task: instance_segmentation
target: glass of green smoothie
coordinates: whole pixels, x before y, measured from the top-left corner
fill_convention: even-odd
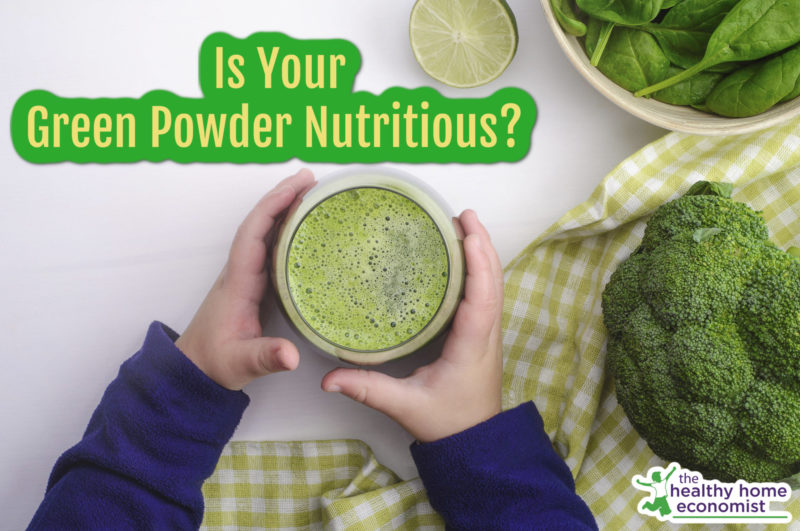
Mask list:
[[[379,364],[415,352],[447,328],[462,297],[465,273],[461,228],[443,200],[425,184],[407,174],[391,170],[364,169],[345,172],[324,179],[293,207],[280,229],[274,249],[272,279],[285,314],[300,333],[322,351],[344,361],[362,365]]]

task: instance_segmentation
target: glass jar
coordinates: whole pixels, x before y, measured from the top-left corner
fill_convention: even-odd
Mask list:
[[[283,310],[298,332],[322,351],[341,360],[360,365],[379,364],[413,353],[436,337],[449,326],[462,297],[465,277],[462,228],[442,198],[426,184],[408,174],[394,170],[367,168],[340,172],[323,179],[290,209],[279,231],[272,255],[272,280]]]

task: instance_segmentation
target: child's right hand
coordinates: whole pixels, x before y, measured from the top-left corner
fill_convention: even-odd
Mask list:
[[[298,365],[299,355],[296,346],[285,338],[263,337],[259,311],[268,281],[268,241],[279,217],[315,183],[312,173],[305,169],[283,181],[260,200],[238,229],[230,250],[228,261],[186,330],[176,341],[176,345],[194,364],[219,385],[232,390],[239,390],[255,378],[271,373],[294,369]]]
[[[501,411],[502,352],[500,323],[503,301],[503,280],[501,264],[487,232],[473,211],[467,210],[459,217],[466,234],[464,245],[467,273],[464,299],[459,306],[440,358],[429,365],[419,368],[407,378],[397,379],[378,372],[359,369],[337,369],[327,374],[321,383],[324,391],[339,392],[386,414],[395,420],[421,442],[434,441],[464,430],[492,417]]]

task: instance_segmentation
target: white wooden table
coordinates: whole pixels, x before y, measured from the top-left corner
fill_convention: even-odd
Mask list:
[[[474,207],[489,229],[504,264],[572,206],[586,199],[599,180],[623,158],[664,133],[614,107],[586,84],[560,52],[536,1],[509,0],[520,30],[519,50],[507,73],[488,86],[466,92],[442,86],[427,77],[414,61],[406,33],[412,1],[221,1],[62,2],[29,0],[0,6],[0,46],[2,62],[0,149],[0,253],[0,495],[4,508],[2,529],[23,529],[40,502],[51,467],[59,454],[79,439],[92,411],[121,363],[139,348],[148,324],[156,318],[182,331],[224,262],[236,226],[258,198],[284,176],[302,166],[298,161],[271,165],[143,163],[120,165],[30,165],[15,154],[9,136],[9,115],[15,100],[28,89],[43,88],[65,97],[137,97],[157,87],[195,98],[201,96],[197,78],[197,54],[203,38],[217,30],[241,37],[257,31],[281,31],[297,38],[346,38],[358,45],[364,59],[355,89],[379,92],[391,86],[432,85],[448,96],[482,96],[504,86],[521,86],[536,99],[540,111],[530,154],[520,163],[485,165],[395,165],[427,181],[447,199],[455,211]],[[295,373],[264,378],[246,389],[252,401],[234,438],[257,440],[359,438],[370,444],[379,460],[406,478],[416,474],[407,447],[412,438],[387,418],[345,398],[325,394],[318,388],[322,376],[335,365],[300,342],[301,364]],[[268,332],[296,339],[272,304]],[[318,176],[337,169],[337,165],[311,164]],[[398,375],[420,361],[409,360],[389,369]]]

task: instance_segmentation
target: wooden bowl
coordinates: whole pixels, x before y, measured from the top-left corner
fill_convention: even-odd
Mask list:
[[[576,37],[566,34],[562,29],[553,13],[549,0],[541,0],[546,18],[560,46],[570,61],[582,76],[603,95],[620,107],[630,113],[657,126],[676,131],[695,134],[714,136],[743,134],[761,130],[786,121],[800,114],[800,97],[777,105],[761,114],[744,118],[730,118],[713,115],[688,107],[667,104],[650,98],[638,98],[609,79],[590,63],[581,43]]]

